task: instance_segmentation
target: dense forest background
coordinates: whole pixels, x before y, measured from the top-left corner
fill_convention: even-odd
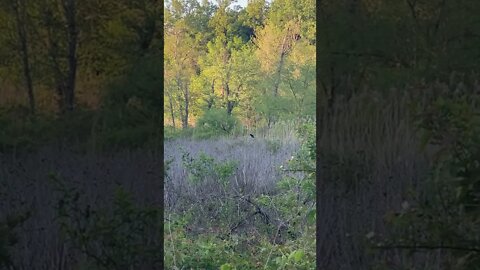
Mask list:
[[[273,123],[283,120],[314,117],[315,113],[315,1],[263,1],[250,1],[245,8],[235,5],[234,1],[219,1],[215,2],[193,1],[167,1],[165,5],[165,66],[164,117],[166,125],[166,137],[175,129],[187,129],[191,126],[197,126],[196,137],[207,137],[216,132],[230,133],[233,129],[233,125],[218,125],[217,131],[209,121],[221,120],[231,123],[238,119],[244,128],[252,130],[264,126],[271,127]],[[210,124],[209,131],[203,131],[203,126]]]
[[[85,142],[90,140],[92,133],[98,135],[97,145],[133,144],[157,137],[160,131],[162,104],[160,93],[162,88],[161,74],[163,61],[162,46],[163,41],[162,6],[159,1],[49,1],[7,0],[0,4],[1,19],[0,54],[2,60],[0,66],[0,99],[2,130],[0,141],[4,147],[26,146],[67,138]]]

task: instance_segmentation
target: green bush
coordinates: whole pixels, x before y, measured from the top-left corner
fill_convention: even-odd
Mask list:
[[[45,115],[40,114],[35,117],[28,115],[23,107],[15,107],[11,108],[0,108],[0,151],[8,151],[13,149],[20,150],[29,150],[42,145],[52,139],[57,131],[52,128],[54,121],[54,119]]]
[[[18,227],[30,217],[31,212],[25,210],[23,213],[12,215],[7,216],[5,220],[0,223],[0,269],[15,269],[13,262],[11,258],[11,248],[17,243],[18,239],[17,233],[14,231]]]
[[[158,234],[161,228],[160,208],[152,206],[136,206],[130,195],[120,187],[116,190],[113,202],[113,209],[103,208],[82,204],[80,192],[72,188],[68,188],[63,181],[53,174],[51,178],[61,196],[56,207],[57,213],[57,219],[63,232],[67,239],[88,258],[87,264],[94,264],[103,269],[153,269],[157,268],[162,255],[161,253],[163,245]]]
[[[204,139],[218,136],[227,135],[233,134],[240,124],[238,120],[235,116],[229,115],[224,110],[220,109],[211,109],[206,111],[204,115],[197,120],[196,126],[193,134],[195,138]]]
[[[163,87],[163,82],[158,75],[162,72],[161,67],[163,64],[160,58],[155,56],[150,56],[141,58],[128,70],[126,75],[118,79],[111,84],[102,100],[103,107],[110,110],[115,109],[119,109],[125,113],[129,114],[130,118],[137,118],[130,120],[150,121],[153,119],[159,120],[162,112],[163,104],[161,94]]]
[[[17,108],[5,108],[0,110],[0,149],[6,151],[14,149],[19,150],[33,150],[46,144],[53,142],[58,142],[67,141],[71,144],[73,142],[86,142],[91,137],[92,125],[95,114],[91,111],[85,110],[78,108],[75,112],[66,114],[61,116],[57,116],[39,113],[32,115],[27,114],[21,106]]]
[[[161,138],[161,126],[158,122],[148,121],[140,117],[137,118],[120,111],[116,115],[113,111],[103,110],[98,112],[85,110],[78,108],[77,111],[64,115],[55,117],[50,115],[45,115],[39,114],[34,117],[18,117],[15,113],[10,110],[4,110],[0,111],[0,151],[25,150],[33,150],[46,144],[51,143],[67,142],[71,146],[85,148],[94,143],[97,149],[101,150],[105,150],[113,148],[135,148],[159,145]]]
[[[160,138],[161,140],[160,131],[161,133],[160,127],[153,124],[144,124],[133,127],[123,127],[111,128],[103,130],[96,135],[99,138],[96,138],[99,148],[104,149],[127,148],[139,148],[147,146],[155,146],[160,144]]]
[[[194,128],[189,127],[187,128],[177,128],[175,129],[171,126],[165,126],[164,129],[164,138],[165,140],[179,138],[189,138],[193,136]]]
[[[105,94],[102,98],[102,108],[99,112],[98,127],[98,135],[103,146],[108,148],[114,146],[133,148],[148,146],[153,142],[159,142],[160,138],[160,132],[163,125],[161,119],[163,104],[161,96],[161,91],[163,87],[163,82],[158,78],[157,74],[161,73],[160,68],[162,64],[156,56],[140,58],[135,64],[131,66],[124,76],[114,81],[109,85]]]
[[[186,215],[179,216],[177,215],[169,215],[169,220],[164,221],[165,241],[165,261],[166,269],[175,269],[174,266],[185,269],[220,269],[223,265],[224,269],[255,269],[252,263],[240,253],[235,251],[240,242],[233,237],[222,240],[217,234],[205,234],[194,237],[188,234],[186,229],[187,224],[191,222]],[[232,268],[225,268],[225,265],[230,265]]]
[[[444,269],[478,269],[480,258],[478,250],[480,230],[480,203],[478,199],[480,188],[480,118],[477,109],[471,99],[457,98],[448,100],[440,97],[430,105],[425,107],[423,112],[417,115],[418,125],[422,132],[424,145],[435,145],[439,150],[435,153],[430,174],[424,181],[422,194],[414,191],[410,192],[409,197],[401,204],[402,208],[399,213],[388,212],[386,216],[392,236],[386,239],[370,239],[373,245],[381,248],[398,245],[403,245],[406,252],[415,251],[417,246],[424,246],[431,250],[442,250],[447,258],[451,259],[442,261]]]
[[[204,182],[209,179],[213,179],[217,181],[223,185],[223,186],[227,186],[230,178],[234,175],[237,165],[235,161],[216,162],[214,158],[204,153],[200,153],[197,158],[192,158],[188,152],[184,152],[182,156],[182,160],[185,167],[188,171],[189,175],[189,182],[196,184]]]
[[[287,241],[285,244],[279,245],[271,243],[268,235],[245,235],[229,234],[223,237],[216,232],[209,232],[193,237],[188,232],[188,224],[192,222],[186,214],[180,216],[170,214],[169,219],[164,222],[165,240],[165,264],[169,270],[175,267],[187,269],[272,269],[315,269],[315,250],[313,238],[314,231],[309,231],[304,235],[294,241]]]

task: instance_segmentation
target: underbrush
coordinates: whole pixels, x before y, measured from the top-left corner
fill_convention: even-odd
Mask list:
[[[329,112],[323,112],[320,120],[319,149],[320,182],[318,208],[322,218],[317,221],[322,230],[318,232],[318,244],[320,248],[320,269],[478,269],[478,205],[473,194],[478,191],[478,131],[478,101],[471,93],[467,95],[453,94],[443,85],[433,85],[426,91],[420,92],[415,89],[382,93],[378,92],[362,92],[354,95],[348,100],[338,99]]]
[[[162,127],[160,123],[146,119],[132,113],[124,112],[117,112],[105,110],[101,111],[91,111],[78,108],[75,112],[60,116],[39,113],[34,116],[24,113],[22,108],[5,108],[0,111],[0,124],[2,128],[0,132],[0,151],[4,152],[19,151],[32,151],[48,144],[66,144],[77,147],[81,150],[92,149],[102,151],[120,149],[130,149],[157,146],[161,144],[161,133]]]
[[[60,230],[66,242],[69,242],[73,249],[83,255],[85,259],[79,263],[83,265],[89,265],[88,269],[108,270],[113,269],[159,269],[162,256],[162,248],[163,244],[160,240],[161,223],[160,208],[154,205],[139,205],[135,203],[130,193],[120,186],[116,187],[109,207],[89,204],[83,197],[78,189],[69,187],[64,180],[55,175],[50,175],[53,185],[60,195],[55,208],[56,216],[60,226]]]
[[[163,245],[160,234],[162,229],[161,208],[161,173],[159,163],[161,159],[158,149],[140,150],[126,150],[108,154],[90,153],[83,153],[64,147],[45,146],[27,155],[0,153],[0,264],[0,269],[52,269],[79,270],[90,269],[94,270],[135,269],[159,269]]]
[[[188,138],[193,136],[193,128],[190,127],[185,129],[179,128],[174,128],[171,126],[165,126],[164,129],[164,139],[167,140],[182,138]]]
[[[272,241],[266,234],[262,234],[253,230],[245,234],[240,235],[236,234],[232,234],[227,236],[222,236],[218,230],[211,229],[211,232],[204,232],[200,234],[191,235],[185,228],[189,221],[183,221],[183,216],[169,216],[174,222],[165,221],[165,264],[171,269],[179,269],[183,268],[190,269],[278,269],[315,269],[315,246],[314,237],[315,233],[314,226],[311,226],[309,231],[305,231],[303,236],[299,237],[294,240],[288,240],[281,244],[272,243]]]
[[[193,153],[183,150],[182,162],[174,162],[174,158],[168,158],[168,153],[175,150],[182,152],[174,144],[166,146],[167,176],[166,188],[165,252],[166,268],[171,269],[192,268],[213,269],[315,269],[315,146],[315,137],[314,124],[304,126],[301,132],[301,148],[296,151],[281,152],[287,145],[283,142],[278,142],[278,147],[272,148],[267,141],[239,140],[215,146],[219,152],[230,147],[237,153],[255,157],[255,152],[249,153],[249,143],[257,143],[250,148],[263,153],[270,159],[276,155],[284,156],[283,161],[272,164],[278,173],[278,179],[267,180],[255,179],[262,170],[259,166],[251,167],[245,163],[248,159],[235,159],[235,153],[227,157],[208,154],[199,150]],[[186,171],[185,176],[178,173],[182,170]]]

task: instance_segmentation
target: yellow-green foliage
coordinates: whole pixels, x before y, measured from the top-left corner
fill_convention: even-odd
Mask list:
[[[206,112],[202,117],[198,119],[195,128],[193,135],[195,138],[199,138],[203,139],[223,135],[228,135],[232,133],[240,124],[236,117],[231,115],[228,115],[226,111],[222,109],[211,109]]]
[[[61,195],[56,208],[60,228],[69,241],[86,256],[87,262],[95,265],[101,269],[113,269],[144,268],[153,269],[158,267],[159,260],[162,256],[161,252],[163,244],[160,240],[158,233],[161,227],[160,208],[153,206],[139,206],[134,204],[131,194],[125,191],[121,186],[117,187],[113,200],[113,204],[110,209],[101,207],[84,202],[80,191],[66,186],[65,182],[56,175],[51,175],[52,182]]]

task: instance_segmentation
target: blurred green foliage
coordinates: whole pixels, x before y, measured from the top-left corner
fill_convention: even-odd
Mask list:
[[[152,206],[135,206],[131,195],[118,185],[113,198],[111,209],[104,208],[86,203],[79,191],[66,185],[64,180],[55,175],[51,175],[52,184],[61,194],[55,209],[61,230],[65,237],[69,241],[86,256],[90,265],[95,265],[101,269],[147,268],[152,269],[158,267],[162,254],[163,243],[159,241],[159,233],[162,225],[160,217],[160,208]]]
[[[437,147],[434,154],[433,165],[428,178],[425,182],[425,195],[412,191],[399,213],[387,213],[386,218],[391,230],[395,232],[392,237],[386,239],[381,243],[382,239],[374,239],[375,244],[381,247],[395,246],[401,244],[405,249],[416,250],[420,247],[447,252],[455,259],[444,262],[444,267],[451,269],[459,269],[472,270],[477,269],[480,261],[479,250],[480,242],[478,238],[480,234],[480,135],[479,131],[480,123],[478,99],[471,96],[459,96],[455,98],[447,99],[439,97],[417,115],[417,125],[422,135],[424,147],[428,145]],[[415,202],[412,206],[408,201]]]
[[[194,138],[204,139],[223,135],[227,135],[231,134],[241,126],[238,120],[235,116],[226,114],[224,110],[218,109],[210,109],[197,121],[196,126],[193,133]]]
[[[213,180],[221,184],[226,187],[229,183],[230,178],[234,175],[237,167],[237,162],[233,161],[221,161],[219,162],[215,161],[214,157],[208,155],[202,152],[196,158],[192,158],[188,152],[184,152],[182,156],[183,164],[188,171],[189,175],[189,179],[192,183],[196,184],[200,184],[209,180]]]
[[[5,216],[5,220],[0,220],[0,269],[9,269],[15,266],[12,259],[12,250],[18,241],[18,235],[16,229],[24,223],[31,215],[31,211],[21,211],[20,213],[14,214],[10,214]]]

